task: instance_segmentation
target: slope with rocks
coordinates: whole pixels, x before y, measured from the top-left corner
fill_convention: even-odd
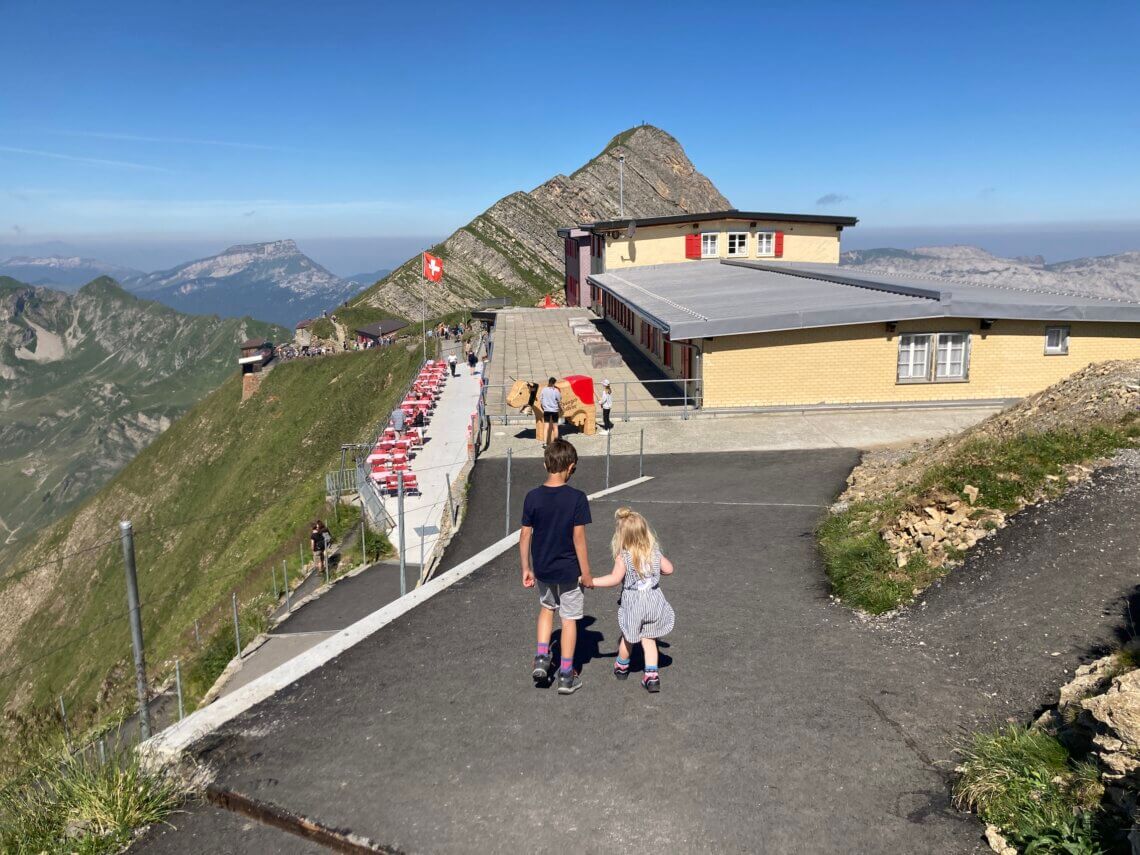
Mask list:
[[[697,171],[676,139],[654,126],[641,125],[615,136],[597,156],[568,176],[559,174],[529,192],[515,192],[503,198],[431,250],[444,259],[445,275],[441,285],[432,285],[426,292],[429,317],[472,306],[487,298],[506,296],[527,304],[561,287],[563,275],[563,245],[556,233],[557,228],[619,216],[619,157],[624,156],[624,199],[626,216],[646,217],[731,208],[731,204],[704,175]],[[418,255],[349,302],[349,311],[340,313],[356,324],[392,313],[415,319],[420,315],[420,272]]]
[[[185,263],[169,270],[152,273],[124,283],[131,291],[187,312],[214,313],[228,317],[253,316],[288,325],[335,307],[358,289],[356,284],[342,280],[302,253],[293,239],[233,246],[218,255]]]
[[[6,652],[0,671],[0,707],[13,714],[49,708],[65,695],[70,720],[76,728],[117,708],[134,691],[121,550],[117,541],[118,520],[129,519],[134,523],[140,601],[150,677],[156,682],[171,674],[174,655],[185,659],[195,653],[195,621],[204,640],[230,620],[230,595],[236,591],[242,604],[271,589],[270,571],[287,558],[295,571],[298,551],[311,521],[325,507],[324,473],[338,465],[341,443],[365,441],[420,365],[418,348],[392,347],[282,363],[266,375],[256,395],[242,403],[240,378],[236,373],[187,412],[93,496],[24,545],[0,549],[0,648]]]
[[[0,543],[18,538],[47,523],[101,486],[192,404],[235,372],[238,342],[253,336],[275,337],[285,331],[260,321],[189,316],[129,294],[108,278],[98,278],[73,295],[0,278],[0,440]]]
[[[1002,258],[977,247],[955,245],[924,247],[908,250],[885,248],[849,251],[842,254],[841,264],[880,272],[967,280],[1034,290],[1064,291],[1107,298],[1140,301],[1140,251],[1046,264],[1038,258]]]

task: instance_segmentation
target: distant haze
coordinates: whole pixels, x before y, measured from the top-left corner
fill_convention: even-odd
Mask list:
[[[844,251],[888,247],[904,249],[935,245],[967,245],[979,247],[995,255],[1004,257],[1033,256],[1040,255],[1048,263],[1078,258],[1100,256],[1140,250],[1140,222],[1130,223],[1057,223],[975,226],[879,227],[862,225],[843,230],[842,245]],[[857,205],[849,204],[853,214],[858,216]]]
[[[211,239],[90,238],[80,237],[75,239],[40,241],[0,241],[0,260],[13,256],[80,256],[96,258],[116,264],[149,272],[171,268],[192,259],[211,256],[234,244],[246,242],[238,237]],[[282,234],[269,236],[266,240],[296,237],[300,250],[338,276],[347,277],[362,271],[396,267],[418,252],[435,244],[442,236],[353,237],[343,238],[305,238]]]

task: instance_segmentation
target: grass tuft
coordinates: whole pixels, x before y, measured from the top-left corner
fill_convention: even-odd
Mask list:
[[[144,772],[133,752],[110,756],[105,764],[83,755],[72,755],[58,748],[45,745],[21,776],[0,789],[0,851],[17,855],[52,852],[83,853],[87,855],[117,852],[130,842],[133,830],[165,819],[184,799],[185,791],[171,779]]]

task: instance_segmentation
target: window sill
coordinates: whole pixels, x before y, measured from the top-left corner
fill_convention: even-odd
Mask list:
[[[1065,356],[1069,355],[1069,351],[1045,351],[1044,354],[1046,357],[1053,356]]]
[[[920,378],[922,379],[896,379],[896,385],[934,385],[957,384],[969,383],[969,378],[956,378],[934,379]]]

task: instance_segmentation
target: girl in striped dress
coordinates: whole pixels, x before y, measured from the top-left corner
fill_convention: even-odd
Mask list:
[[[663,556],[654,533],[642,515],[623,506],[615,512],[616,525],[611,545],[615,561],[612,572],[605,577],[594,577],[595,587],[622,586],[619,602],[618,621],[622,636],[614,669],[614,676],[620,680],[628,678],[632,645],[640,643],[644,651],[645,669],[642,685],[650,692],[660,692],[657,640],[673,630],[675,617],[673,609],[660,590],[660,576],[673,574],[673,564]]]

